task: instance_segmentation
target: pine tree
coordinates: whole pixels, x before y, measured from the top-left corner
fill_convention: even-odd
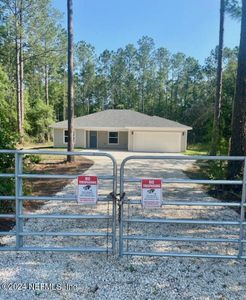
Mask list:
[[[67,150],[70,152],[74,151],[74,141],[73,137],[74,129],[73,123],[74,113],[74,100],[73,79],[73,4],[72,0],[67,0],[68,30],[68,145]],[[74,161],[74,156],[68,155],[67,159],[68,163]]]

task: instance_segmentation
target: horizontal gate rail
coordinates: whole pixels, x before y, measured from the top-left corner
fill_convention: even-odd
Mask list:
[[[236,255],[228,255],[206,254],[196,254],[188,253],[170,252],[139,252],[135,251],[133,252],[129,251],[125,251],[124,254],[124,255],[135,256],[156,256],[161,257],[159,256],[172,257],[180,257],[199,258],[206,258],[225,259],[238,259],[238,256]],[[245,257],[240,257],[243,258],[241,259],[246,258],[246,255]]]
[[[22,174],[18,175],[18,178],[25,178],[42,179],[75,179],[78,177],[75,175],[54,175],[36,174]],[[114,179],[114,176],[98,176],[98,179],[106,180],[110,180]]]
[[[190,160],[194,161],[199,160],[204,160],[231,161],[244,161],[246,157],[242,156],[211,156],[199,155],[201,156],[196,155],[192,156],[184,155],[157,155],[159,156],[147,155],[143,156],[137,155],[131,155],[133,156],[129,156],[122,161],[122,168],[126,163],[127,161],[132,160],[140,159],[143,160],[152,160],[150,159],[159,160]]]
[[[0,179],[2,177],[7,178],[11,178],[15,177],[15,174],[11,174],[7,173],[5,174],[0,174]]]
[[[179,237],[160,237],[154,236],[156,237],[148,236],[147,237],[141,236],[133,235],[129,235],[127,236],[123,236],[123,239],[128,240],[137,240],[164,241],[186,241],[205,242],[212,242],[210,243],[218,242],[222,242],[238,243],[239,241],[239,239],[232,239],[214,238],[205,238]]]
[[[175,183],[180,184],[178,183],[187,184],[213,184],[220,185],[224,184],[233,185],[242,185],[243,181],[239,180],[200,180],[195,180],[173,179],[162,179],[162,183]],[[141,179],[139,178],[127,178],[123,181],[125,182],[132,183],[137,182],[141,182]]]
[[[140,156],[134,155],[124,159],[120,167],[120,208],[119,217],[120,221],[119,230],[119,256],[127,255],[132,256],[164,256],[214,258],[237,259],[246,257],[243,253],[243,246],[246,242],[244,236],[244,232],[246,223],[245,219],[246,175],[246,157],[210,156],[151,156],[153,155]],[[162,201],[162,206],[166,207],[170,206],[205,207],[234,207],[240,207],[240,214],[236,220],[200,219],[172,218],[148,217],[132,216],[125,217],[124,207],[128,205],[128,214],[131,209],[129,205],[142,205],[141,200],[136,199],[132,199],[127,194],[125,190],[125,184],[141,183],[142,178],[125,176],[125,169],[126,163],[133,160],[146,160],[181,161],[242,161],[244,165],[244,172],[242,180],[205,180],[169,178],[161,178],[162,182],[168,187],[168,184],[186,184],[233,185],[242,185],[242,193],[241,202],[209,201],[203,201],[199,200],[199,196],[194,196],[198,201],[183,200],[179,199],[170,201],[166,200]],[[234,229],[238,230],[235,238],[228,236],[228,238],[216,237],[205,237],[171,236],[161,236],[150,234],[140,234],[137,229],[134,235],[134,229],[132,229],[131,234],[126,233],[126,228],[129,230],[129,224],[141,224],[141,226],[150,226],[147,224],[171,224],[175,225],[184,224],[198,226],[208,226],[212,227],[217,226],[224,228],[227,226],[233,226]],[[137,241],[156,242],[173,242],[204,243],[231,243],[237,246],[238,250],[238,254],[227,254],[197,253],[193,252],[185,253],[173,251],[162,251],[158,252],[152,251],[138,251],[135,245],[133,250],[128,251],[128,241],[137,242]],[[124,242],[127,242],[126,247]],[[162,176],[156,176],[159,178]],[[134,198],[138,196],[136,194]]]
[[[111,236],[112,238],[112,234],[103,233],[97,232],[79,232],[81,233],[75,232],[22,232],[24,233],[20,233],[20,235],[25,236]]]
[[[72,197],[54,196],[49,197],[41,196],[22,196],[18,198],[21,200],[29,200],[36,201],[34,200],[43,201],[63,201],[72,202],[77,201],[77,199],[76,197]],[[104,196],[99,196],[98,198],[98,202],[108,202],[109,198]],[[1,201],[1,197],[0,199]]]
[[[0,201],[3,200],[15,200],[15,196],[0,196]]]
[[[33,219],[110,219],[112,218],[106,215],[69,215],[68,214],[64,215],[59,214],[55,215],[55,214],[50,215],[42,214],[29,214],[25,215],[19,215],[19,218],[26,219],[24,218]]]
[[[100,247],[59,247],[40,247],[28,246],[24,246],[17,251],[42,251],[61,252],[74,252],[93,253],[91,252],[100,253],[114,253],[113,249]],[[9,249],[12,250],[17,250],[15,249]]]
[[[16,215],[14,214],[0,214],[0,218],[4,218],[11,219],[16,217]]]
[[[87,151],[79,152],[75,152],[44,150],[0,150],[0,154],[11,155],[15,156],[15,173],[1,173],[0,178],[15,178],[15,195],[10,196],[4,195],[0,195],[0,201],[15,201],[15,214],[0,214],[0,218],[15,220],[15,228],[10,231],[1,231],[0,236],[16,236],[15,246],[1,246],[0,251],[8,251],[12,250],[23,251],[57,251],[68,252],[72,251],[85,252],[96,252],[115,253],[116,219],[116,203],[117,185],[117,165],[113,156],[107,153],[101,152],[91,152]],[[23,201],[63,201],[69,203],[76,203],[77,197],[72,195],[64,196],[35,196],[31,195],[27,196],[23,195],[23,179],[50,179],[50,184],[52,184],[52,179],[65,179],[69,180],[76,179],[78,175],[54,174],[36,174],[28,173],[23,171],[23,156],[30,155],[74,156],[105,157],[111,160],[112,167],[111,168],[112,171],[108,174],[98,176],[98,180],[112,181],[111,195],[98,194],[98,204],[107,204],[109,210],[109,204],[112,205],[111,213],[108,209],[107,214],[103,213],[81,214],[59,214],[55,213],[49,214],[23,213]],[[92,220],[93,222],[94,230],[84,231],[87,229],[83,227],[84,232],[76,231],[59,231],[55,232],[44,231],[40,232],[34,231],[24,231],[24,220],[33,220],[31,219],[62,220]],[[23,237],[36,237],[70,237],[103,238],[107,245],[107,247],[72,247],[30,246],[24,244]],[[103,222],[107,229],[107,232],[100,232],[94,231],[95,229],[100,230],[102,223],[97,226],[97,222]],[[110,240],[110,248],[108,245]],[[77,205],[81,208],[83,206]]]
[[[224,202],[197,202],[179,201],[176,202],[172,201],[167,201],[169,202],[162,201],[162,205],[169,206],[221,206],[236,207],[240,207],[241,205],[240,203],[232,202],[234,203]],[[139,200],[128,200],[127,203],[130,204],[137,204],[141,205],[141,201]],[[246,204],[243,205],[246,206]]]
[[[16,231],[10,231],[12,232],[6,231],[8,232],[4,231],[1,231],[0,234],[0,236],[9,236],[9,235],[11,236],[15,236],[16,235]]]
[[[124,219],[125,222],[140,223],[158,223],[185,224],[192,224],[197,225],[195,224],[208,225],[238,225],[241,223],[238,221],[218,221],[200,220],[195,220],[177,219],[145,219],[132,218],[130,219]]]

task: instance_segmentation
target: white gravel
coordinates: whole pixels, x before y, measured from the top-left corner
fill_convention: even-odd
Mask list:
[[[246,277],[245,273],[246,261],[212,259],[149,257],[120,258],[116,256],[101,254],[59,253],[43,252],[1,252],[0,267],[0,299],[127,299],[246,299]],[[125,229],[125,234],[142,234],[172,236],[220,237],[233,238],[238,237],[238,230],[231,226],[223,227],[219,226],[215,227],[187,225],[145,225],[139,224]],[[150,216],[174,218],[191,218],[217,220],[237,220],[240,216],[230,208],[204,208],[200,207],[192,208],[185,206],[178,209],[170,206],[163,208],[161,212],[151,211],[147,213],[137,205],[131,206],[126,205],[125,214],[135,216]],[[224,254],[235,254],[237,250],[235,246],[226,244],[220,245],[208,243],[202,248],[200,243],[192,246],[188,243],[162,243],[158,242],[147,243],[141,242],[128,242],[128,250],[148,251],[146,250],[161,251],[204,252]],[[169,160],[163,164],[158,161],[151,163],[144,161],[134,161],[134,164],[129,164],[127,168],[127,175],[170,178],[174,177],[186,178],[182,170],[187,167],[190,163],[179,162],[175,164]],[[25,230],[36,231],[70,231],[97,230],[101,232],[107,232],[107,226],[102,222],[86,222],[79,220],[37,220],[29,219],[25,224]],[[86,239],[75,237],[63,237],[45,238],[25,238],[25,245],[54,246],[105,246],[105,239],[95,238]],[[171,200],[213,201],[214,199],[205,194],[201,187],[173,184],[164,186],[164,199]],[[69,203],[61,201],[49,202],[34,213],[88,213],[88,208],[78,207],[76,203]],[[109,161],[98,157],[91,169],[87,170],[87,174],[105,174],[109,168]],[[140,191],[137,185],[126,185],[128,197],[135,197]],[[58,195],[62,196],[74,192],[74,184],[70,184]],[[107,212],[107,205],[98,205],[92,212]],[[9,245],[14,243],[14,239],[10,237],[5,237],[0,241]],[[116,160],[121,161],[127,154],[115,151]],[[101,182],[101,188],[106,194],[110,189],[109,185]]]

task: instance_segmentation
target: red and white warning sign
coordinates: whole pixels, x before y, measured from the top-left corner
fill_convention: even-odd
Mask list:
[[[82,175],[78,176],[78,189],[77,191],[78,199],[77,199],[79,204],[90,205],[94,205],[97,203],[98,193],[98,177],[96,176],[87,176]]]
[[[162,204],[162,179],[142,179],[141,183],[142,197],[142,204],[143,208],[150,208],[148,209],[156,208],[160,208]]]

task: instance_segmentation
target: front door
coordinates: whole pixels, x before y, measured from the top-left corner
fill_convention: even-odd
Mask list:
[[[97,148],[97,131],[90,131],[90,148],[94,149]]]

